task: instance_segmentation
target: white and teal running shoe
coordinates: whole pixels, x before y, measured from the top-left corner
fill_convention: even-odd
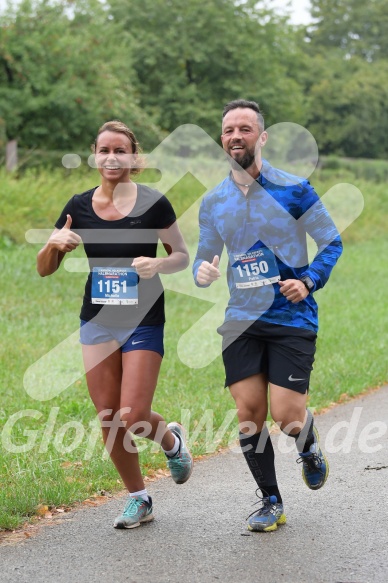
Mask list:
[[[176,422],[171,422],[166,426],[179,438],[180,444],[178,452],[172,457],[167,456],[167,465],[171,473],[171,476],[175,483],[179,484],[183,484],[190,478],[193,468],[193,459],[187,446],[186,442],[185,431],[182,425]]]
[[[150,496],[148,502],[141,497],[133,497],[129,496],[125,505],[123,513],[115,519],[114,528],[121,529],[129,529],[137,527],[142,523],[148,522],[154,519],[152,512],[153,510],[151,497]]]

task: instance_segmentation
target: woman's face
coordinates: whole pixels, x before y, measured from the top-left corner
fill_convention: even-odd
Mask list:
[[[130,177],[130,171],[133,164],[133,152],[132,143],[128,137],[123,133],[116,132],[107,130],[101,133],[98,137],[95,149],[95,161],[101,176],[107,180],[115,183],[129,181]]]

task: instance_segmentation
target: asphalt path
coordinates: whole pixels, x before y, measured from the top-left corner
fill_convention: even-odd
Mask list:
[[[116,530],[112,528],[113,518],[122,511],[124,497],[118,497],[96,508],[81,508],[63,515],[63,519],[52,526],[42,527],[37,534],[18,544],[0,546],[0,582],[14,583],[96,583],[216,583],[379,583],[388,582],[388,518],[387,513],[388,451],[388,387],[335,407],[315,419],[330,459],[330,476],[324,488],[316,492],[310,491],[301,479],[301,466],[295,463],[296,456],[290,441],[274,435],[278,479],[284,502],[288,523],[272,533],[251,533],[246,530],[246,518],[255,507],[254,484],[241,454],[230,450],[197,463],[188,483],[178,486],[168,477],[149,484],[148,489],[153,498],[155,521],[132,530]]]

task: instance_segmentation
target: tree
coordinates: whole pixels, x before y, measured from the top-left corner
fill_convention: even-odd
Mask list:
[[[388,116],[386,112],[386,105],[388,94],[388,39],[386,32],[388,25],[388,12],[386,8],[386,0],[370,0],[367,4],[362,0],[311,0],[312,14],[316,20],[313,26],[307,27],[308,35],[305,46],[309,48],[310,57],[307,62],[306,75],[304,82],[305,90],[309,100],[309,119],[308,126],[317,139],[321,153],[333,153],[353,157],[386,157],[388,152]]]
[[[358,58],[353,58],[350,62],[339,60],[333,56],[317,57],[315,64],[316,80],[310,88],[310,112],[309,127],[318,142],[321,153],[335,153],[350,157],[386,158],[388,154],[388,116],[386,105],[388,98],[388,63],[385,59],[369,64]]]
[[[305,119],[304,98],[297,83],[293,78],[297,47],[293,41],[291,27],[266,7],[264,1],[250,0],[239,2],[231,0],[192,0],[186,3],[179,0],[110,0],[111,12],[115,22],[124,23],[136,41],[136,56],[133,61],[138,81],[138,91],[141,106],[153,116],[164,130],[171,131],[181,124],[189,122],[197,124],[215,138],[219,135],[221,111],[224,104],[230,100],[241,97],[259,101],[267,115],[267,122],[290,120],[303,123]]]
[[[110,22],[105,9],[98,0],[78,0],[66,2],[46,0],[23,0],[19,6],[10,5],[3,15],[0,30],[0,118],[4,118],[8,140],[17,138],[22,146],[49,149],[83,149],[89,146],[99,126],[108,119],[120,118],[139,131],[146,147],[159,142],[160,132],[150,118],[140,110],[133,85],[135,75],[131,61],[131,38],[119,24]]]
[[[318,50],[325,50],[329,48],[337,48],[341,50],[343,56],[359,56],[369,61],[388,57],[388,13],[386,0],[342,0],[311,0],[312,16],[317,20],[310,31],[310,35],[313,47]]]

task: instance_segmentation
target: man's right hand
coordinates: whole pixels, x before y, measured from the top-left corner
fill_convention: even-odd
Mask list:
[[[212,263],[205,261],[202,262],[198,269],[196,278],[199,285],[208,285],[220,278],[221,274],[219,270],[219,256],[216,255],[213,259]]]
[[[55,230],[49,239],[48,244],[63,253],[70,252],[77,248],[82,241],[81,237],[77,234],[71,230],[72,219],[71,215],[67,215],[67,219],[65,224],[63,228],[59,230]]]

